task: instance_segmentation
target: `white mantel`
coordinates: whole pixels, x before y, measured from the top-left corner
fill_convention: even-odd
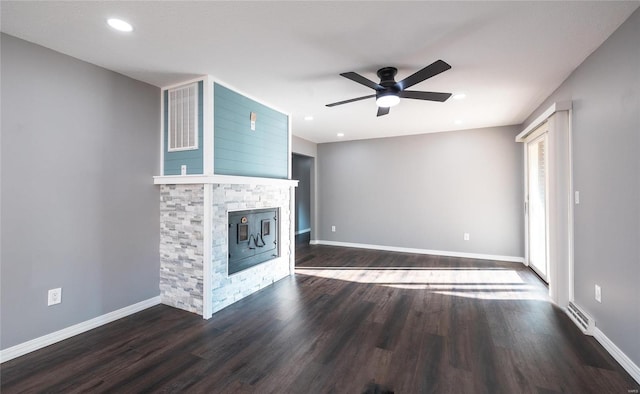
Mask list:
[[[225,184],[248,185],[271,185],[283,187],[297,187],[299,181],[295,180],[271,178],[241,176],[219,175],[173,175],[171,176],[154,176],[154,184],[158,185],[179,184]]]

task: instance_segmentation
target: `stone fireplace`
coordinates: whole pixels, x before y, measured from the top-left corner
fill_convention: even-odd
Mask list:
[[[213,175],[209,176],[172,176],[156,177],[155,184],[160,184],[161,210],[160,279],[161,301],[165,304],[199,314],[206,318],[227,306],[289,275],[294,273],[294,233],[293,194],[297,181],[276,179]],[[257,219],[262,222],[253,231],[252,248],[259,228],[262,240],[257,241],[260,246],[265,239],[264,230],[279,234],[277,248],[268,250],[269,258],[254,264],[247,264],[239,269],[229,270],[229,226],[235,212],[253,210],[260,213],[267,212],[277,212],[277,220]],[[274,241],[267,236],[268,242]]]

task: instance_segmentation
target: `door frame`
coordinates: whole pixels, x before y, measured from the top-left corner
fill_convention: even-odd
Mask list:
[[[566,308],[570,302],[574,301],[574,264],[573,241],[574,223],[573,219],[574,211],[574,206],[572,166],[572,101],[553,103],[527,126],[523,131],[516,136],[515,141],[523,143],[532,139],[543,123],[547,124],[547,133],[548,137],[547,156],[548,163],[547,172],[547,222],[548,226],[547,237],[549,294],[552,301],[562,308]],[[525,214],[525,243],[528,242],[528,227],[527,214]],[[527,165],[525,162],[523,168],[525,188],[527,188]],[[525,245],[525,261],[528,266],[528,245]],[[527,143],[523,147],[525,160],[527,160]]]

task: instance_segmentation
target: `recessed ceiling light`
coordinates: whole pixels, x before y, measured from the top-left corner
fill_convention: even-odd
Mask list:
[[[459,119],[458,119],[453,122],[457,125],[461,125],[463,122],[463,120]]]
[[[460,100],[466,98],[466,94],[464,93],[458,93],[454,95],[453,94],[453,98],[457,100]]]
[[[133,29],[132,25],[127,22],[120,19],[114,18],[112,18],[107,20],[107,22],[113,29],[124,32],[131,32]]]
[[[310,115],[308,115],[304,117],[305,122],[306,121],[310,121],[314,119],[314,117]]]
[[[337,133],[337,137],[344,137],[344,133]]]

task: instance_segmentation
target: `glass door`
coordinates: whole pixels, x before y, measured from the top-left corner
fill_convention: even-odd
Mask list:
[[[529,266],[536,271],[544,281],[548,282],[547,232],[548,228],[547,221],[547,133],[545,133],[527,143],[527,196],[528,230],[528,258]]]

